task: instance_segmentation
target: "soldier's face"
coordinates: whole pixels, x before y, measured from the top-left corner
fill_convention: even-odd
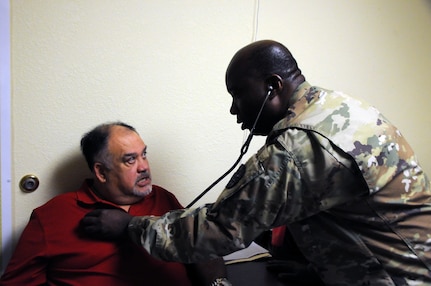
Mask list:
[[[264,80],[252,75],[247,74],[247,71],[243,70],[239,67],[230,69],[226,77],[226,84],[228,92],[232,95],[232,103],[230,109],[230,113],[237,116],[237,124],[241,124],[241,128],[251,130],[266,96],[268,92],[267,86],[264,81]],[[268,126],[267,119],[270,112],[266,104],[260,118],[256,125],[255,134],[266,135],[271,129],[272,126]]]

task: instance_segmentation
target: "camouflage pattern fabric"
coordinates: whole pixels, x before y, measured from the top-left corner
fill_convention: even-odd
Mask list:
[[[298,247],[325,285],[431,285],[431,192],[429,180],[421,168],[412,150],[399,131],[374,108],[367,104],[344,94],[311,86],[305,81],[293,95],[287,117],[275,125],[264,146],[244,164],[238,170],[214,204],[209,204],[196,209],[182,210],[169,213],[161,217],[134,217],[129,226],[129,234],[133,240],[144,247],[154,256],[167,260],[190,262],[224,255],[247,246],[263,231],[285,224]]]

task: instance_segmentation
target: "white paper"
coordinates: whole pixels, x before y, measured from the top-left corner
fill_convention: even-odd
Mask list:
[[[232,253],[223,257],[225,261],[235,260],[239,260],[249,258],[259,254],[268,253],[269,253],[268,250],[262,247],[254,242],[252,242],[248,247]]]

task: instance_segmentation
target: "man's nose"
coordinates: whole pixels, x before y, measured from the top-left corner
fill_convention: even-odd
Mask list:
[[[147,158],[141,157],[138,160],[138,172],[143,172],[147,170],[148,170],[149,166]]]
[[[238,113],[238,109],[234,101],[233,101],[230,108],[230,112],[232,115],[236,115]]]

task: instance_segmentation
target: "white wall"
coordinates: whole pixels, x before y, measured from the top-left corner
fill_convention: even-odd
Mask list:
[[[81,135],[92,127],[104,121],[123,120],[137,127],[148,146],[154,182],[174,192],[183,204],[187,204],[235,161],[244,137],[234,117],[229,114],[230,98],[224,87],[225,68],[236,51],[253,40],[257,23],[257,39],[275,39],[285,44],[291,49],[310,83],[365,98],[384,112],[404,133],[415,149],[426,171],[431,174],[431,155],[427,150],[431,142],[429,109],[430,105],[431,31],[431,2],[427,0],[356,0],[352,1],[334,0],[265,0],[261,1],[231,0],[208,1],[140,0],[12,0],[11,4],[13,148],[13,210],[11,216],[16,241],[32,209],[56,194],[76,188],[88,172],[80,156],[78,146]],[[30,194],[19,191],[18,183],[22,176],[29,173],[37,174],[42,184],[36,192]],[[213,201],[222,188],[224,181],[200,202]],[[263,142],[263,138],[255,138],[250,151],[254,151]]]

